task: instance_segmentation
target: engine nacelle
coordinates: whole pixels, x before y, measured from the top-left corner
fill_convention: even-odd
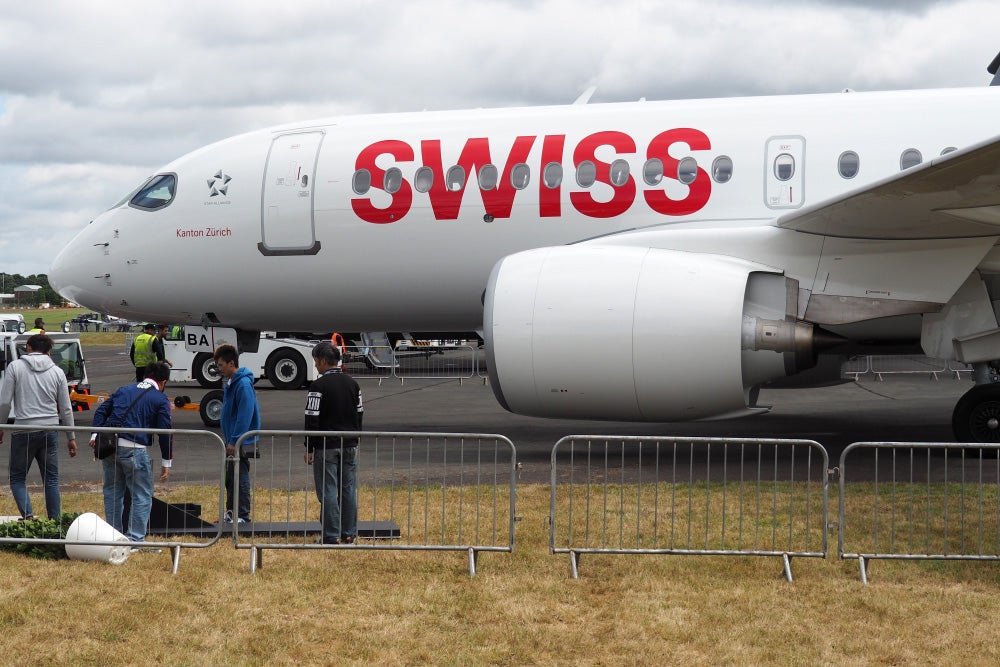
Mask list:
[[[537,249],[505,257],[494,267],[485,296],[484,328],[490,380],[498,401],[511,412],[544,417],[641,421],[674,421],[737,416],[763,410],[755,407],[756,385],[796,372],[812,360],[812,325],[794,321],[798,284],[769,268],[729,257],[634,247],[577,245]]]

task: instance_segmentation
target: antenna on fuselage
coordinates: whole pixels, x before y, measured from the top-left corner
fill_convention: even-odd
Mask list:
[[[988,73],[995,75],[989,86],[1000,86],[1000,53],[998,53],[987,69]]]

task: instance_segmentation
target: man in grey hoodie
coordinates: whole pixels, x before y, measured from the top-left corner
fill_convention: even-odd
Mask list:
[[[75,426],[65,374],[52,360],[49,354],[53,346],[53,340],[46,334],[35,334],[27,339],[27,353],[7,366],[0,388],[0,423],[5,423],[13,411],[14,424]],[[39,430],[35,431],[13,431],[11,439],[11,450],[9,460],[9,483],[21,516],[26,519],[34,518],[30,499],[26,486],[26,477],[32,461],[37,461],[44,485],[46,509],[49,518],[58,518],[62,512],[58,473],[58,440],[56,431]],[[67,432],[69,457],[75,457],[77,450],[75,433]],[[5,433],[0,429],[0,445]]]

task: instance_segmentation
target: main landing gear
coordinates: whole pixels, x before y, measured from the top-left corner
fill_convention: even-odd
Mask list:
[[[997,375],[992,367],[996,362],[973,364],[973,371],[976,385],[960,398],[953,411],[952,423],[954,436],[957,442],[990,443],[1000,442],[1000,385],[994,379]]]

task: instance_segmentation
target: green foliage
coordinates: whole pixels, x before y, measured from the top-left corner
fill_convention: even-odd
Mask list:
[[[0,537],[9,538],[19,538],[27,540],[52,539],[63,539],[72,523],[80,514],[63,512],[58,519],[46,519],[38,518],[29,520],[8,522],[0,525]],[[0,543],[0,549],[28,554],[33,557],[52,560],[67,558],[64,545],[58,544],[39,544],[28,541],[16,543]]]
[[[28,301],[17,304],[21,306],[30,305],[36,306],[42,303],[49,303],[57,308],[66,302],[50,285],[46,274],[33,274],[26,276],[3,272],[3,288],[0,293],[12,293],[15,287],[29,284],[38,285],[42,288],[30,296]]]

